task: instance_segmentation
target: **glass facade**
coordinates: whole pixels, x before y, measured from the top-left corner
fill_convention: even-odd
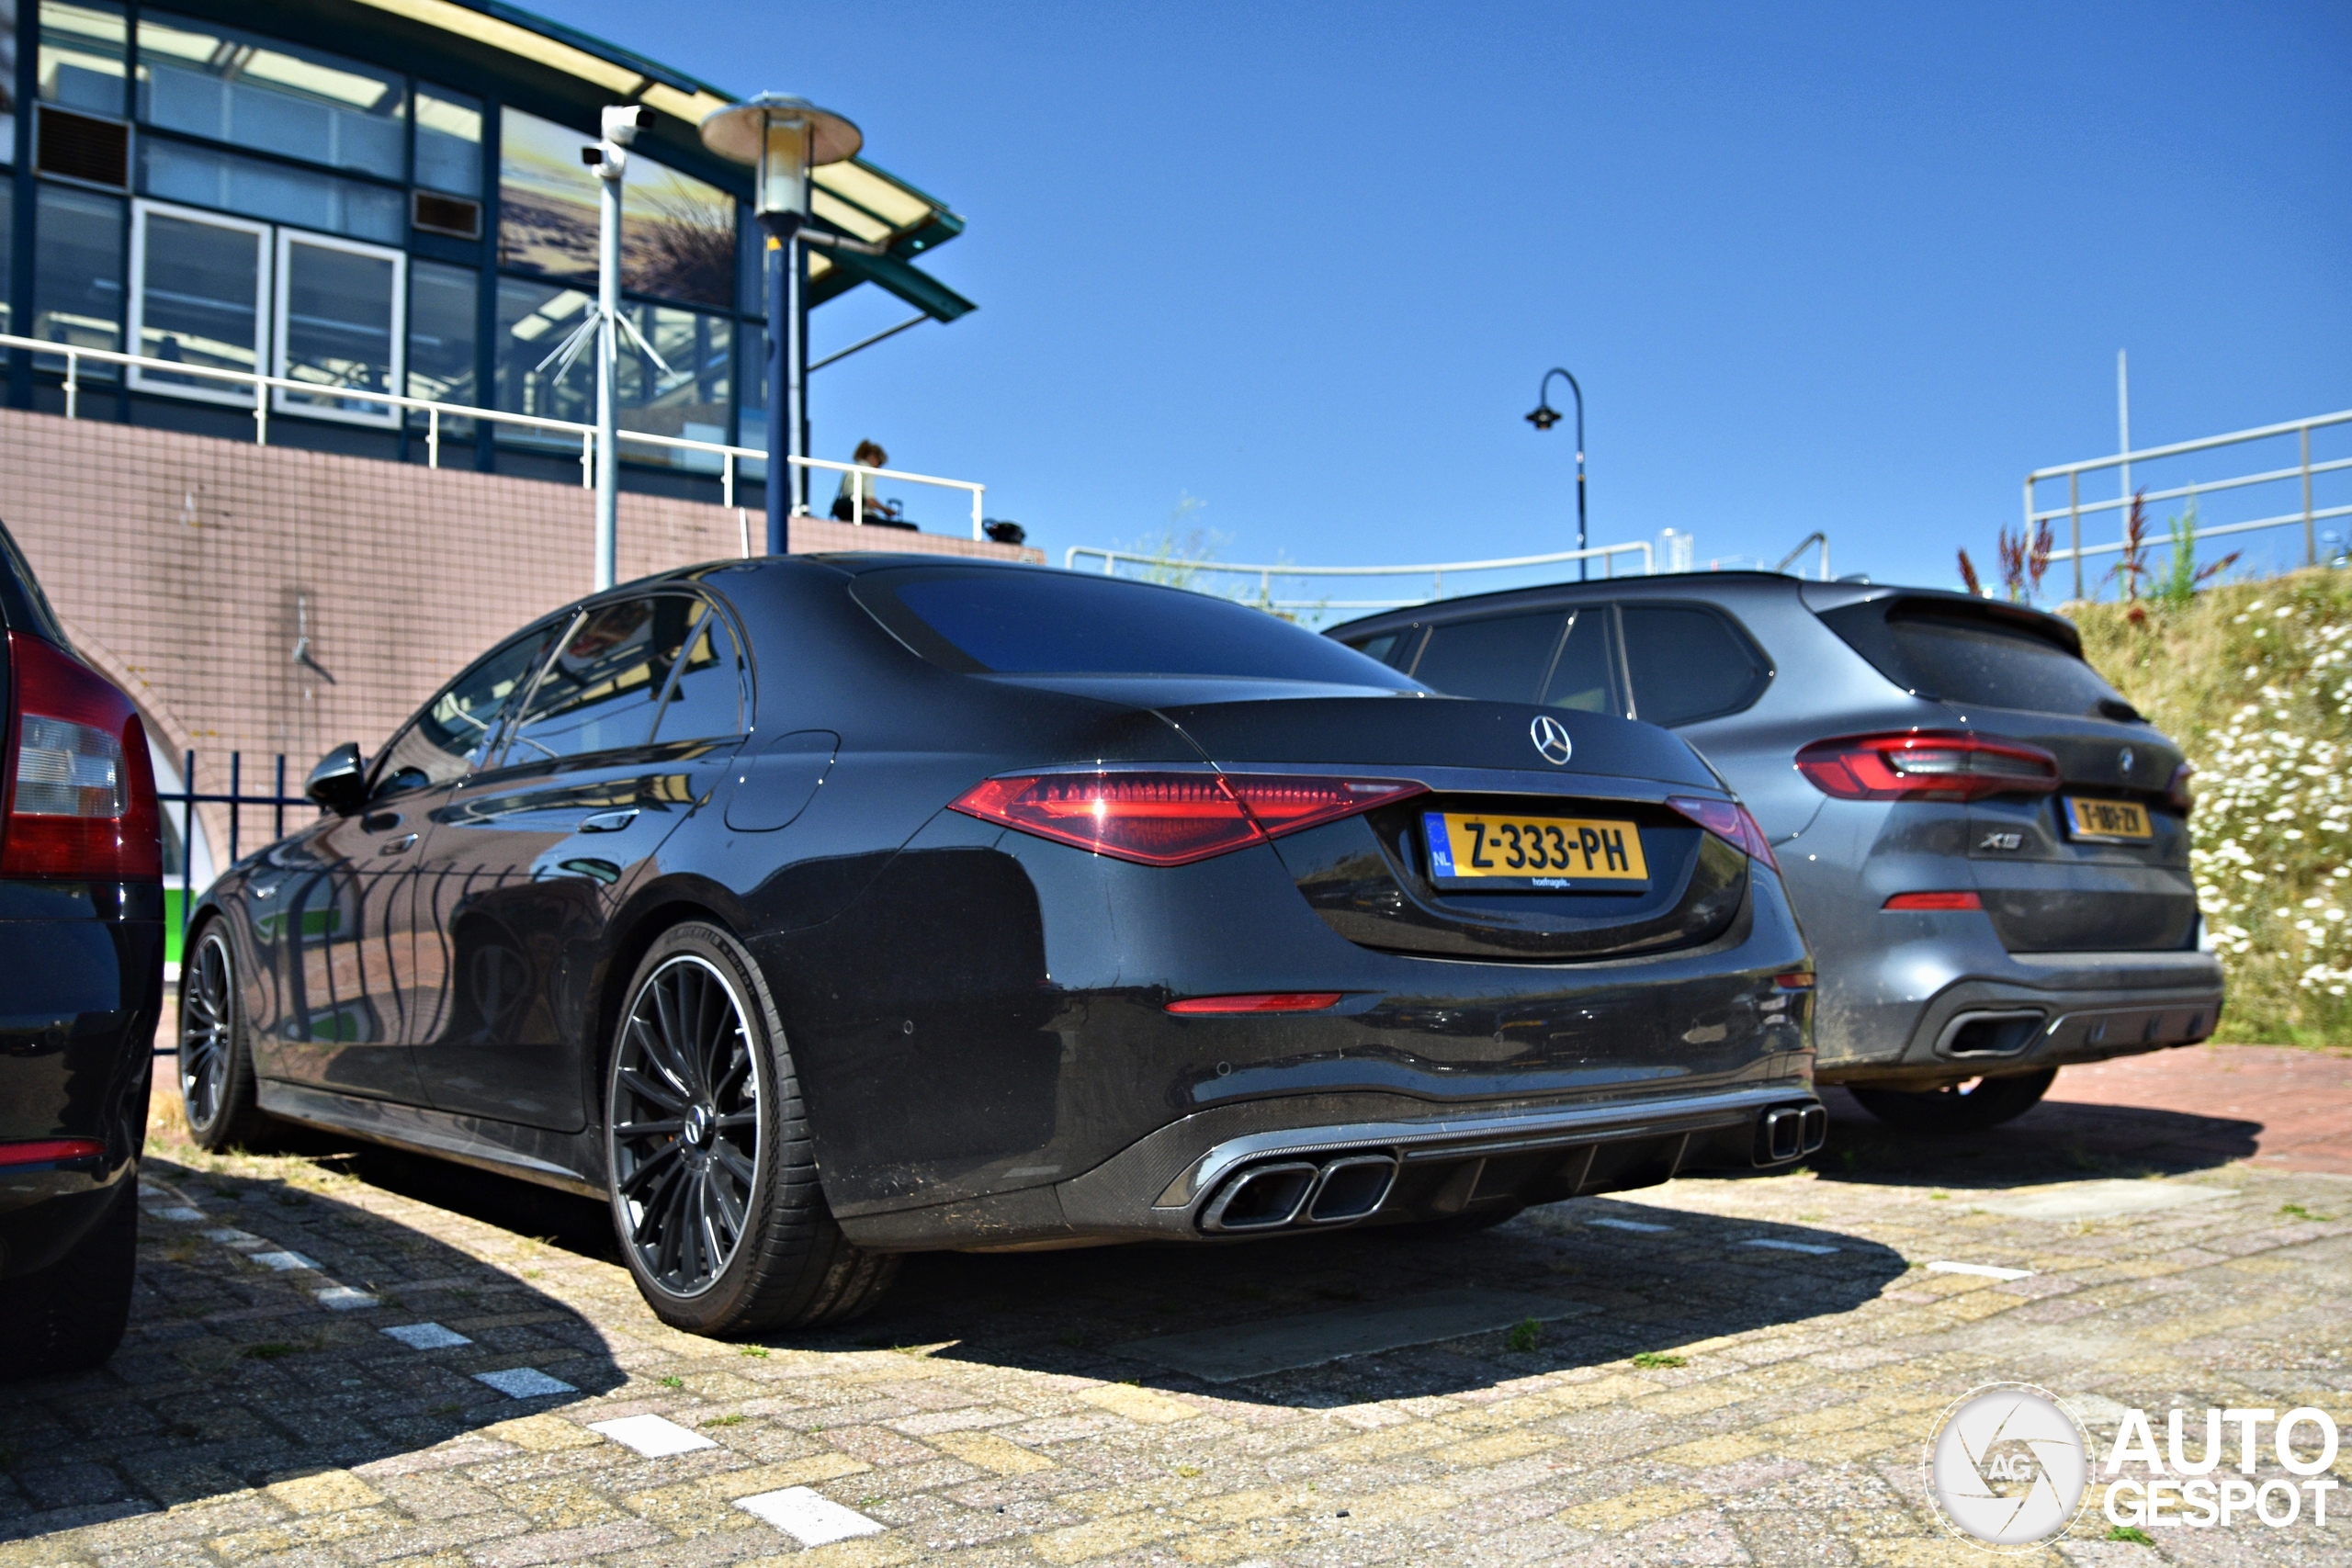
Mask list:
[[[393,54],[368,42],[377,21],[333,31],[287,22],[299,39],[253,30],[250,17],[213,0],[177,0],[170,9],[118,0],[0,0],[0,130],[13,124],[17,18],[23,16],[36,100],[55,117],[53,151],[63,153],[69,129],[115,160],[8,168],[15,139],[0,135],[0,254],[12,254],[12,181],[34,179],[31,279],[0,294],[0,328],[81,346],[131,351],[190,368],[79,367],[84,383],[116,380],[130,393],[250,409],[253,389],[188,373],[198,367],[272,372],[305,385],[271,392],[270,415],[381,428],[411,453],[427,421],[368,398],[385,392],[587,423],[594,421],[594,345],[559,371],[551,356],[582,318],[594,287],[601,186],[580,154],[594,139],[593,113],[519,73],[511,89],[469,55]],[[763,234],[731,190],[634,149],[622,192],[623,307],[646,344],[624,338],[616,374],[625,430],[707,442],[764,445],[759,363],[738,363],[763,344]],[[451,418],[442,435],[577,457],[577,434],[501,426],[484,433]],[[702,476],[722,471],[718,456],[627,445],[628,465]],[[62,360],[40,355],[35,367],[53,378]]]
[[[13,162],[16,132],[17,42],[17,0],[0,0],[0,161]]]

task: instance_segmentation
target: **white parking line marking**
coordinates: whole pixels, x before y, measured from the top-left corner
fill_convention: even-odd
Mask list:
[[[2033,1277],[2031,1270],[1947,1260],[1927,1262],[1925,1266],[1928,1272],[1973,1276],[2002,1280],[2014,1280]]]
[[[248,1254],[252,1261],[275,1270],[283,1271],[302,1269],[314,1270],[320,1267],[316,1262],[299,1253],[288,1250]]]
[[[524,1367],[473,1374],[477,1380],[515,1400],[579,1392],[574,1386],[533,1368]]]
[[[177,1223],[190,1223],[200,1222],[206,1217],[202,1211],[191,1207],[175,1206],[148,1210],[149,1214],[157,1219]]]
[[[1837,1247],[1807,1244],[1768,1238],[1750,1238],[1739,1244],[1747,1247],[1767,1248],[1817,1256],[1836,1253],[1840,1249]]]
[[[662,1417],[648,1414],[592,1424],[591,1428],[646,1457],[664,1457],[718,1446],[715,1442]]]
[[[1593,1225],[1637,1233],[1669,1233],[1674,1227],[1662,1224],[1611,1218],[1595,1218],[1585,1223]]]
[[[413,1349],[424,1350],[456,1347],[473,1343],[471,1338],[430,1321],[384,1327],[381,1332]]]
[[[855,1511],[835,1503],[807,1487],[795,1487],[739,1499],[736,1506],[754,1515],[809,1549],[844,1540],[882,1533],[887,1527]]]
[[[382,1303],[379,1296],[353,1287],[338,1285],[315,1291],[314,1297],[322,1305],[336,1312],[376,1307]]]
[[[219,1228],[201,1233],[205,1239],[235,1248],[245,1249],[266,1245],[263,1238],[236,1228]]]

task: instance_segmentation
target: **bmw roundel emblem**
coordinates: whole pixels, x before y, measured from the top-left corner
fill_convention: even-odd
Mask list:
[[[1555,718],[1546,714],[1536,717],[1531,724],[1531,737],[1537,750],[1546,761],[1555,765],[1564,765],[1571,759],[1572,742],[1565,727]]]

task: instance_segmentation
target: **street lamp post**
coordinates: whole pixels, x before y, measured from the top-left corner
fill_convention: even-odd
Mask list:
[[[1583,409],[1580,388],[1573,375],[1565,369],[1555,367],[1547,372],[1539,387],[1539,403],[1537,409],[1524,416],[1539,432],[1549,431],[1563,416],[1548,405],[1548,388],[1551,378],[1555,376],[1566,379],[1574,395],[1576,410],[1576,439],[1577,548],[1581,551],[1588,547]],[[1579,581],[1588,576],[1589,561],[1579,558]]]
[[[807,371],[807,267],[802,231],[809,214],[809,171],[851,157],[862,144],[862,133],[851,121],[793,96],[766,94],[711,114],[701,125],[702,140],[713,152],[756,167],[754,211],[766,235],[764,251],[768,324],[766,480],[767,552],[780,556],[789,549],[788,517],[795,511],[807,514],[806,471],[789,459],[808,457]]]

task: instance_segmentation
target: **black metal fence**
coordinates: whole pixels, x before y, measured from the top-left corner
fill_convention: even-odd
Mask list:
[[[227,855],[216,864],[216,873],[241,857],[246,810],[267,811],[270,831],[266,842],[286,836],[288,807],[316,807],[306,797],[288,795],[286,755],[275,754],[268,792],[249,792],[242,751],[229,753],[226,792],[199,790],[198,752],[184,752],[179,791],[158,790],[160,803],[182,807],[177,845],[178,865],[166,868],[166,897],[169,925],[166,958],[176,964],[196,890],[193,886],[194,844],[198,828],[195,808],[200,805],[224,805],[228,807]],[[178,886],[168,886],[175,872]]]

